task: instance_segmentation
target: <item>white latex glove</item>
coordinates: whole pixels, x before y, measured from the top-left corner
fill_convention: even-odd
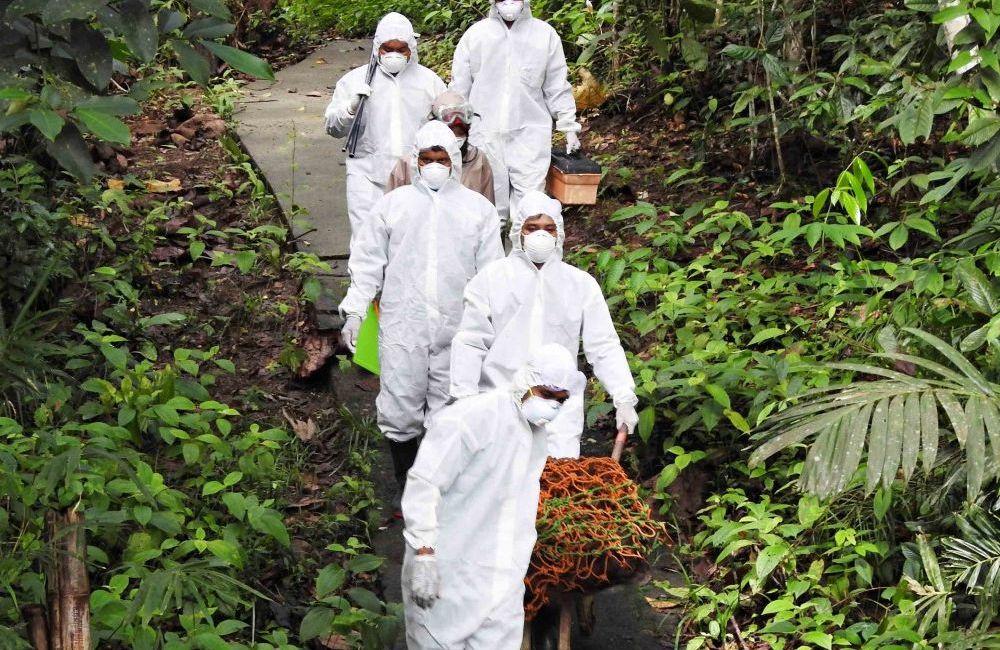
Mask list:
[[[624,426],[627,430],[628,435],[632,435],[639,421],[639,417],[634,405],[626,403],[616,406],[616,428],[619,430]]]
[[[372,91],[371,87],[366,83],[360,83],[354,90],[354,94],[352,97],[351,102],[348,106],[348,112],[352,115],[356,114],[363,97],[371,96]]]
[[[417,606],[423,609],[430,609],[439,596],[440,581],[436,559],[436,555],[432,554],[414,555],[410,588],[412,599]]]
[[[361,325],[361,319],[356,316],[348,316],[341,331],[341,339],[344,344],[353,354],[356,350],[357,339]]]
[[[566,154],[572,154],[581,149],[581,142],[576,132],[574,131],[565,132],[566,142]]]

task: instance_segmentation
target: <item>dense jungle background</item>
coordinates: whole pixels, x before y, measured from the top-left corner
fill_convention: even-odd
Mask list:
[[[1000,647],[1000,491],[1000,174],[1000,4],[994,0],[843,2],[792,0],[534,0],[531,9],[562,34],[584,123],[583,148],[606,169],[598,206],[568,209],[570,259],[600,279],[637,378],[642,421],[627,462],[673,533],[666,559],[675,578],[648,584],[649,606],[681,617],[664,644],[688,649]],[[334,336],[317,331],[310,314],[327,263],[295,250],[274,197],[229,130],[242,83],[304,57],[325,38],[370,35],[379,17],[392,9],[408,15],[422,32],[420,59],[448,80],[451,52],[464,29],[487,12],[487,0],[0,0],[0,648],[26,648],[46,601],[71,615],[76,601],[89,600],[94,641],[100,648],[381,648],[399,631],[399,606],[383,601],[371,539],[378,430],[340,405],[326,386],[337,367],[316,373]],[[587,419],[595,433],[606,429],[611,404],[595,382]],[[85,520],[87,565],[62,570],[66,544],[82,544],[71,524]]]

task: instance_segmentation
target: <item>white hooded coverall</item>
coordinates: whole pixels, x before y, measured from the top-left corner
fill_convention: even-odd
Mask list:
[[[408,43],[411,53],[407,66],[395,76],[378,67],[371,84],[371,92],[363,114],[363,129],[355,157],[347,159],[347,203],[352,236],[356,235],[362,227],[362,222],[375,202],[383,195],[389,174],[398,159],[410,151],[416,130],[429,119],[432,101],[446,88],[442,80],[431,70],[419,64],[416,35],[409,20],[401,14],[393,12],[382,18],[378,25],[373,42],[373,55],[377,57],[382,42],[400,40]],[[367,64],[347,73],[337,82],[333,96],[326,110],[327,123],[335,137],[347,137],[355,117],[350,111],[351,105],[365,82],[368,68]]]
[[[468,98],[483,118],[473,123],[469,143],[486,150],[494,175],[496,203],[501,215],[514,214],[513,205],[529,190],[543,190],[551,158],[552,124],[561,132],[578,132],[581,128],[576,119],[576,108],[561,39],[553,27],[531,15],[530,2],[526,0],[521,14],[508,29],[494,4],[488,16],[472,25],[459,40],[453,59],[451,88]]]
[[[524,581],[536,537],[535,521],[539,495],[539,481],[546,458],[545,428],[531,426],[521,413],[521,399],[532,386],[568,387],[578,373],[574,357],[558,346],[545,346],[520,370],[514,384],[457,401],[440,412],[431,424],[408,476],[402,503],[406,546],[402,574],[407,644],[410,650],[449,649],[516,650],[522,645]],[[410,586],[415,551],[423,547],[434,548],[440,580],[439,599],[428,609],[421,609],[411,601]]]
[[[502,257],[497,210],[485,197],[461,185],[461,153],[452,131],[441,122],[428,122],[417,132],[413,155],[412,184],[387,193],[376,203],[360,231],[352,238],[349,265],[351,285],[339,308],[342,316],[363,318],[376,294],[381,290],[379,345],[381,388],[376,401],[379,427],[388,438],[402,443],[423,433],[424,420],[447,402],[448,394],[450,344],[462,315],[462,293],[467,282],[485,265]],[[438,191],[431,190],[420,177],[415,165],[420,150],[436,147],[446,148],[452,163],[450,178]]]
[[[558,343],[575,355],[579,354],[581,339],[585,356],[595,374],[617,404],[636,404],[634,380],[599,284],[591,275],[562,261],[562,247],[565,236],[560,203],[539,192],[531,192],[522,200],[511,227],[512,251],[507,257],[486,267],[465,288],[463,319],[452,344],[450,393],[456,398],[508,384],[533,347],[547,343]],[[584,424],[584,391],[574,386],[573,395],[548,426],[548,454],[554,457],[578,457]],[[522,249],[520,232],[526,217],[544,213],[554,219],[558,229],[557,248],[539,270]]]

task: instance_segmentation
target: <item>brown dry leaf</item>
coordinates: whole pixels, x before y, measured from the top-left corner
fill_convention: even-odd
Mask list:
[[[313,505],[320,504],[325,502],[325,498],[321,496],[305,496],[292,503],[290,503],[288,507],[295,508],[305,508]]]
[[[572,89],[578,112],[588,109],[600,107],[608,99],[609,95],[606,89],[588,69],[584,68],[578,70],[581,80],[581,84]]]
[[[179,179],[169,179],[168,181],[152,180],[146,181],[146,188],[148,192],[155,193],[165,193],[181,191],[181,183]]]
[[[284,408],[282,414],[291,427],[298,438],[304,442],[309,442],[314,438],[317,431],[317,426],[314,420],[310,419],[304,421],[293,419]]]
[[[666,599],[658,599],[650,597],[645,597],[647,603],[655,610],[662,611],[675,609],[681,606],[679,602]]]
[[[112,178],[107,181],[108,188],[112,190],[123,190],[125,186],[125,181],[121,179]]]
[[[303,348],[306,354],[306,358],[298,368],[297,372],[298,378],[307,379],[317,372],[333,357],[335,349],[334,344],[330,336],[326,336],[308,335],[303,345]]]
[[[320,645],[328,650],[350,650],[353,646],[351,642],[344,636],[336,634],[332,634],[324,638],[318,639]]]
[[[70,215],[69,220],[71,224],[79,228],[90,229],[94,227],[94,223],[93,219],[82,213]]]
[[[314,64],[318,65],[322,65],[328,63],[325,59],[320,57],[320,58],[315,59]]]

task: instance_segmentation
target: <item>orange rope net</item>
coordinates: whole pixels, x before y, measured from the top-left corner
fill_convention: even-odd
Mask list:
[[[555,594],[571,592],[585,593],[624,581],[641,569],[654,544],[667,538],[663,524],[653,520],[649,507],[639,496],[636,484],[630,480],[618,462],[608,457],[590,457],[575,459],[548,459],[541,478],[541,491],[536,523],[538,536],[525,582],[527,588],[525,614],[530,621]]]

